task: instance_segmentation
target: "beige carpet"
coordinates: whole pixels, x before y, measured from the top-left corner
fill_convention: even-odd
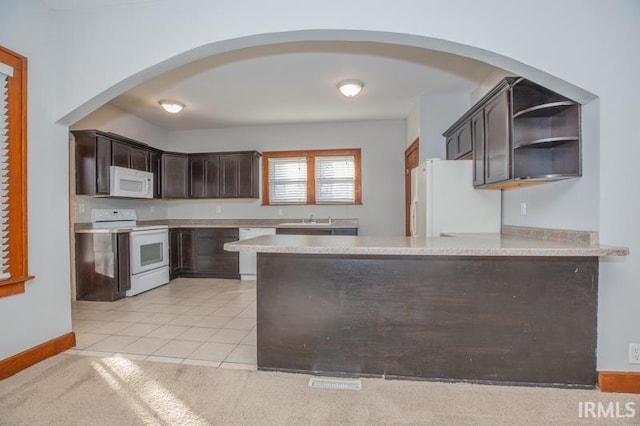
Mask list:
[[[294,374],[242,371],[193,366],[134,361],[118,358],[97,358],[60,354],[0,382],[0,425],[128,425],[147,424],[170,425],[244,425],[423,424],[447,425],[592,424],[640,424],[640,395],[606,394],[595,391],[495,386],[364,379],[362,391],[312,389],[307,387],[309,376]],[[577,417],[580,401],[610,403],[634,403],[636,415],[632,418],[594,420]]]

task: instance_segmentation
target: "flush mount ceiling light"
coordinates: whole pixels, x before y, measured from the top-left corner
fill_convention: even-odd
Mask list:
[[[185,106],[185,104],[181,102],[173,100],[163,99],[159,101],[159,103],[163,108],[167,112],[175,114],[180,112]]]
[[[347,97],[353,97],[359,94],[363,87],[364,87],[364,83],[358,80],[352,79],[348,79],[350,80],[345,80],[340,82],[337,87],[341,94]]]

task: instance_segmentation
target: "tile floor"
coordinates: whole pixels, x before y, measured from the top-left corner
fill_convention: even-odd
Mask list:
[[[256,300],[255,281],[179,278],[168,284],[139,295],[111,302],[72,301],[73,330],[76,334],[77,345],[67,353],[91,356],[121,356],[129,359],[255,370],[257,361],[256,342]]]

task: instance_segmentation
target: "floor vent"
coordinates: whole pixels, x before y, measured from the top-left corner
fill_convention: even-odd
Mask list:
[[[342,379],[328,378],[312,377],[309,381],[308,386],[312,388],[332,389],[349,390],[362,390],[362,385],[360,379]]]

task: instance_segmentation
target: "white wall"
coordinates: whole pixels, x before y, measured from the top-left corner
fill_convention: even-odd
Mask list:
[[[582,106],[582,177],[527,187],[509,189],[503,191],[503,224],[510,225],[598,231],[600,226],[599,221],[600,190],[599,137],[599,99]],[[520,215],[520,209],[521,203],[527,203],[526,215]]]
[[[199,152],[249,150],[268,151],[305,149],[362,148],[362,205],[340,206],[325,205],[309,206],[261,206],[260,200],[227,200],[169,201],[169,217],[174,218],[302,218],[314,214],[316,218],[334,217],[359,219],[359,235],[403,235],[404,219],[404,194],[402,190],[404,183],[404,155],[406,132],[406,120],[352,122],[264,126],[169,132],[169,148],[179,152]],[[216,207],[221,209],[221,213],[216,213]]]
[[[447,93],[449,94],[425,95],[419,96],[407,119],[407,135],[406,146],[410,145],[416,138],[420,137],[420,162],[430,158],[437,158],[446,159],[445,139],[441,134],[446,130],[470,108],[469,93]]]
[[[469,109],[469,93],[457,93],[455,94],[420,96],[420,159],[423,161],[429,158],[437,158],[446,159],[446,152],[445,139],[441,134],[446,130]]]
[[[152,124],[136,116],[130,114],[110,104],[106,104],[71,126],[70,130],[78,130],[95,129],[107,132],[112,132],[141,142],[160,149],[167,149],[168,139],[168,134],[166,130]],[[136,200],[101,198],[97,198],[86,196],[74,196],[72,206],[73,222],[89,222],[91,209],[102,208],[135,209],[139,220],[158,219],[168,218],[168,207],[166,202],[150,200]],[[75,194],[73,186],[76,182],[72,181],[71,193]]]
[[[32,268],[41,272],[40,282],[31,284],[27,295],[8,298],[0,302],[0,322],[11,322],[25,312],[36,313],[36,321],[2,333],[2,356],[16,352],[69,329],[68,287],[57,282],[68,280],[67,254],[58,248],[66,241],[66,152],[67,133],[53,124],[59,118],[68,125],[118,94],[149,77],[183,63],[224,50],[262,43],[306,39],[326,39],[384,41],[441,49],[479,59],[524,76],[582,101],[600,97],[599,202],[599,228],[604,242],[629,246],[632,252],[628,258],[601,262],[600,279],[598,367],[603,370],[640,370],[640,366],[627,363],[628,343],[640,341],[638,301],[640,297],[640,224],[637,220],[640,198],[635,196],[627,183],[640,155],[640,144],[635,142],[637,112],[640,108],[637,78],[640,73],[640,56],[630,53],[640,40],[640,2],[633,0],[567,0],[562,2],[543,0],[525,6],[527,19],[515,19],[513,2],[506,0],[469,1],[405,0],[375,4],[362,0],[351,1],[298,2],[293,0],[247,1],[166,0],[50,14],[42,11],[37,0],[0,3],[0,44],[28,55],[31,61],[30,118],[30,168],[31,234]],[[54,292],[56,299],[44,298],[44,292]],[[584,213],[573,208],[576,218]]]
[[[0,44],[28,57],[28,224],[28,254],[29,272],[37,278],[27,282],[25,293],[0,299],[0,360],[71,331],[69,284],[69,235],[67,162],[68,158],[67,127],[54,124],[54,88],[52,70],[55,59],[55,46],[53,42],[56,30],[51,14],[39,5],[31,2],[12,2],[8,11],[8,2],[0,2]]]
[[[420,135],[420,102],[418,97],[415,102],[408,115],[406,121],[406,147],[410,146]]]

